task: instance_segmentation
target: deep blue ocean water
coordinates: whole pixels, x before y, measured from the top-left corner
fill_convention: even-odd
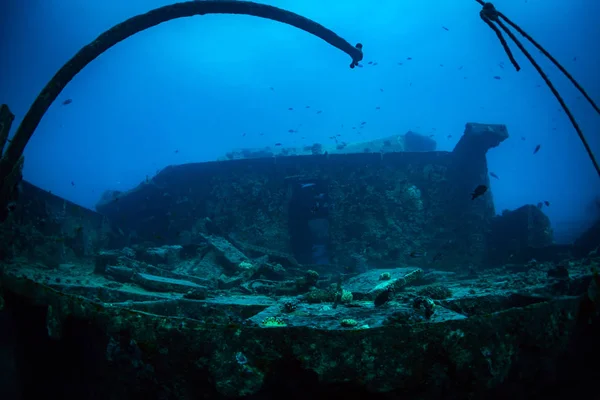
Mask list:
[[[277,22],[247,16],[211,15],[174,20],[140,33],[115,46],[93,62],[70,82],[44,117],[27,148],[24,179],[85,207],[93,208],[105,189],[128,190],[168,165],[217,159],[233,148],[275,146],[303,146],[318,142],[330,145],[337,135],[350,144],[411,131],[434,136],[440,150],[452,150],[462,133],[466,122],[501,123],[508,125],[510,139],[488,153],[489,167],[500,179],[491,179],[496,211],[547,201],[552,205],[543,209],[551,218],[557,240],[570,241],[595,214],[594,202],[600,195],[600,181],[569,120],[539,75],[515,46],[511,46],[523,70],[516,73],[495,35],[479,18],[480,5],[474,0],[391,1],[283,0],[265,2],[294,11],[326,26],[350,42],[364,44],[363,68],[350,69],[347,55],[305,32]],[[160,0],[83,2],[78,0],[4,0],[0,5],[0,102],[9,104],[16,117],[13,132],[44,85],[70,57],[108,28],[132,16],[166,4]],[[597,50],[599,2],[592,0],[497,0],[496,7],[536,39],[564,65],[596,101],[600,101],[600,54]],[[569,105],[596,154],[600,151],[600,117],[553,65],[531,46],[527,45]],[[350,128],[365,120],[364,129]],[[540,152],[532,154],[539,143]]]

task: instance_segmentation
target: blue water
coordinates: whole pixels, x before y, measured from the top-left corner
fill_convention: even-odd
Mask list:
[[[507,123],[511,138],[488,154],[490,169],[500,177],[491,181],[497,211],[548,200],[552,206],[543,209],[550,216],[558,237],[569,237],[583,221],[591,219],[593,198],[600,195],[600,181],[571,124],[540,77],[520,53],[517,58],[523,68],[518,74],[512,67],[494,34],[479,18],[480,6],[473,0],[415,0],[339,1],[266,1],[324,24],[351,43],[364,43],[364,68],[349,69],[349,56],[304,32],[279,23],[246,16],[216,15],[175,20],[141,33],[117,45],[85,68],[67,87],[47,113],[26,150],[25,180],[91,209],[105,189],[128,190],[169,164],[214,160],[236,147],[301,146],[319,142],[329,145],[334,134],[349,143],[413,131],[435,135],[440,150],[452,150],[468,122]],[[155,0],[85,2],[78,0],[8,0],[0,3],[0,102],[8,104],[16,115],[14,130],[47,80],[79,49],[119,21],[170,2]],[[600,34],[600,2],[593,0],[497,0],[494,5],[539,41],[577,78],[596,102],[600,102],[600,54],[595,46]],[[531,50],[568,102],[596,154],[600,156],[600,118],[567,80],[535,50]],[[363,130],[351,130],[351,126],[366,120]],[[74,100],[68,106],[60,104],[68,98]],[[535,145],[541,144],[541,150],[533,156]]]

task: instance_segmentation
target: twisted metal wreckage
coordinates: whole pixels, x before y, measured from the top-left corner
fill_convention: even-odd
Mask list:
[[[5,103],[0,106],[0,150],[3,154],[0,160],[0,222],[5,220],[17,198],[17,186],[22,179],[23,151],[45,113],[64,88],[85,66],[114,45],[137,33],[157,25],[174,19],[209,14],[243,14],[278,21],[299,28],[320,38],[349,55],[352,59],[350,67],[354,68],[363,58],[362,47],[360,43],[354,46],[325,27],[311,20],[289,11],[267,5],[246,1],[212,1],[189,1],[165,6],[131,18],[113,27],[102,34],[95,40],[84,47],[64,65],[52,78],[40,93],[25,116],[13,137],[9,140],[9,133],[14,117]],[[503,36],[502,31],[510,38],[537,70],[564,110],[576,131],[599,176],[600,168],[587,141],[573,115],[557,90],[539,65],[506,24],[510,26],[528,40],[558,67],[557,68],[571,81],[600,115],[599,108],[581,86],[554,57],[517,25],[495,8],[493,4],[479,0],[475,0],[483,7],[480,13],[481,19],[495,32],[512,64],[519,72],[520,68]]]

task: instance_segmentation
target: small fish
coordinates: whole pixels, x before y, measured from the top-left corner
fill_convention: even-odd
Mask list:
[[[408,57],[405,59],[409,60],[412,60],[412,57]]]
[[[435,262],[441,259],[443,255],[443,253],[439,252],[435,254],[432,260],[434,262]]]
[[[288,133],[293,133],[296,131],[294,129],[290,129],[289,128]]]
[[[320,110],[316,112],[316,114],[320,114],[323,112]]]
[[[315,198],[313,199],[320,200],[324,199],[325,195],[325,193],[321,193],[319,194],[313,197]]]
[[[496,179],[500,179],[499,178],[494,172],[490,172],[490,176]]]
[[[548,201],[544,201],[545,206],[549,207],[550,206],[550,202]]]
[[[448,139],[452,138],[452,135],[448,135],[447,138]]]
[[[361,125],[365,125],[366,123],[366,121],[364,121],[359,124]]]
[[[381,87],[380,90],[380,92],[383,92],[384,91]]]
[[[375,307],[379,307],[385,304],[391,300],[393,296],[394,292],[392,288],[388,286],[388,288],[377,295],[374,300],[374,305]]]
[[[493,76],[493,79],[497,80],[501,80],[501,77],[499,76]]]
[[[423,252],[413,251],[408,255],[412,258],[418,258],[425,257],[427,256],[427,252]]]
[[[535,148],[533,152],[533,154],[535,154],[540,150],[541,146],[539,143]]]
[[[276,143],[273,145],[278,147],[283,145],[281,144],[283,143],[278,143],[280,142]]]
[[[449,31],[449,29],[447,27],[443,26],[442,25],[442,29],[447,30],[445,31]]]
[[[177,149],[173,152],[177,154],[178,152],[179,154],[179,150]]]
[[[376,110],[380,110],[382,108],[380,106],[376,106],[375,108]]]
[[[71,185],[74,186],[75,186],[75,185],[74,181],[71,181]]]
[[[486,193],[487,189],[488,189],[487,186],[483,185],[480,185],[475,188],[475,189],[471,194],[473,200],[478,197]]]
[[[521,136],[521,140],[524,141],[527,139],[523,136]]]
[[[537,207],[538,209],[542,209],[544,204],[542,202],[538,202],[540,203],[537,203]]]
[[[63,105],[67,105],[71,104],[73,100],[69,98],[69,99],[64,100],[62,103]]]
[[[289,107],[288,109],[289,111],[293,111],[293,107]]]
[[[370,65],[373,64],[373,61],[369,61],[370,62],[366,63]]]
[[[314,183],[310,182],[312,183],[307,183],[301,184],[301,188],[303,189],[311,187],[316,186],[316,183]]]

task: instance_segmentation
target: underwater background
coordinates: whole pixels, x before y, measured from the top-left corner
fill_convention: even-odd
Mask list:
[[[498,0],[497,8],[480,0],[384,1],[275,1],[262,4],[243,1],[29,1],[0,3],[0,400],[25,400],[51,396],[63,399],[326,399],[527,400],[590,397],[590,382],[600,381],[600,169],[591,153],[599,154],[600,55],[594,43],[600,36],[600,2],[589,0]],[[525,44],[548,78],[510,42],[516,62],[493,29],[513,21],[545,47],[588,91],[578,90],[535,47]]]
[[[135,35],[106,52],[75,77],[46,114],[26,150],[25,180],[92,210],[105,189],[127,191],[168,165],[219,159],[234,148],[299,147],[320,143],[331,146],[334,138],[349,144],[412,131],[435,138],[438,150],[452,151],[467,122],[507,124],[510,139],[488,153],[488,168],[499,177],[490,181],[496,211],[547,201],[544,212],[550,217],[557,242],[571,242],[593,217],[600,187],[597,175],[565,113],[532,66],[513,45],[522,70],[516,73],[494,34],[478,17],[480,6],[472,0],[391,1],[264,1],[311,18],[350,40],[359,40],[366,47],[363,68],[348,69],[347,56],[300,30],[272,21],[244,16],[212,15],[174,20]],[[129,17],[171,2],[154,0],[84,2],[72,0],[6,1],[0,5],[0,97],[16,113],[15,129],[40,90],[62,64],[103,31]],[[501,0],[495,4],[556,57],[595,99],[600,98],[600,54],[594,47],[600,31],[596,16],[600,10],[600,3],[592,0]],[[595,112],[559,71],[531,46],[527,46],[566,100],[596,154],[600,151],[599,120]]]

